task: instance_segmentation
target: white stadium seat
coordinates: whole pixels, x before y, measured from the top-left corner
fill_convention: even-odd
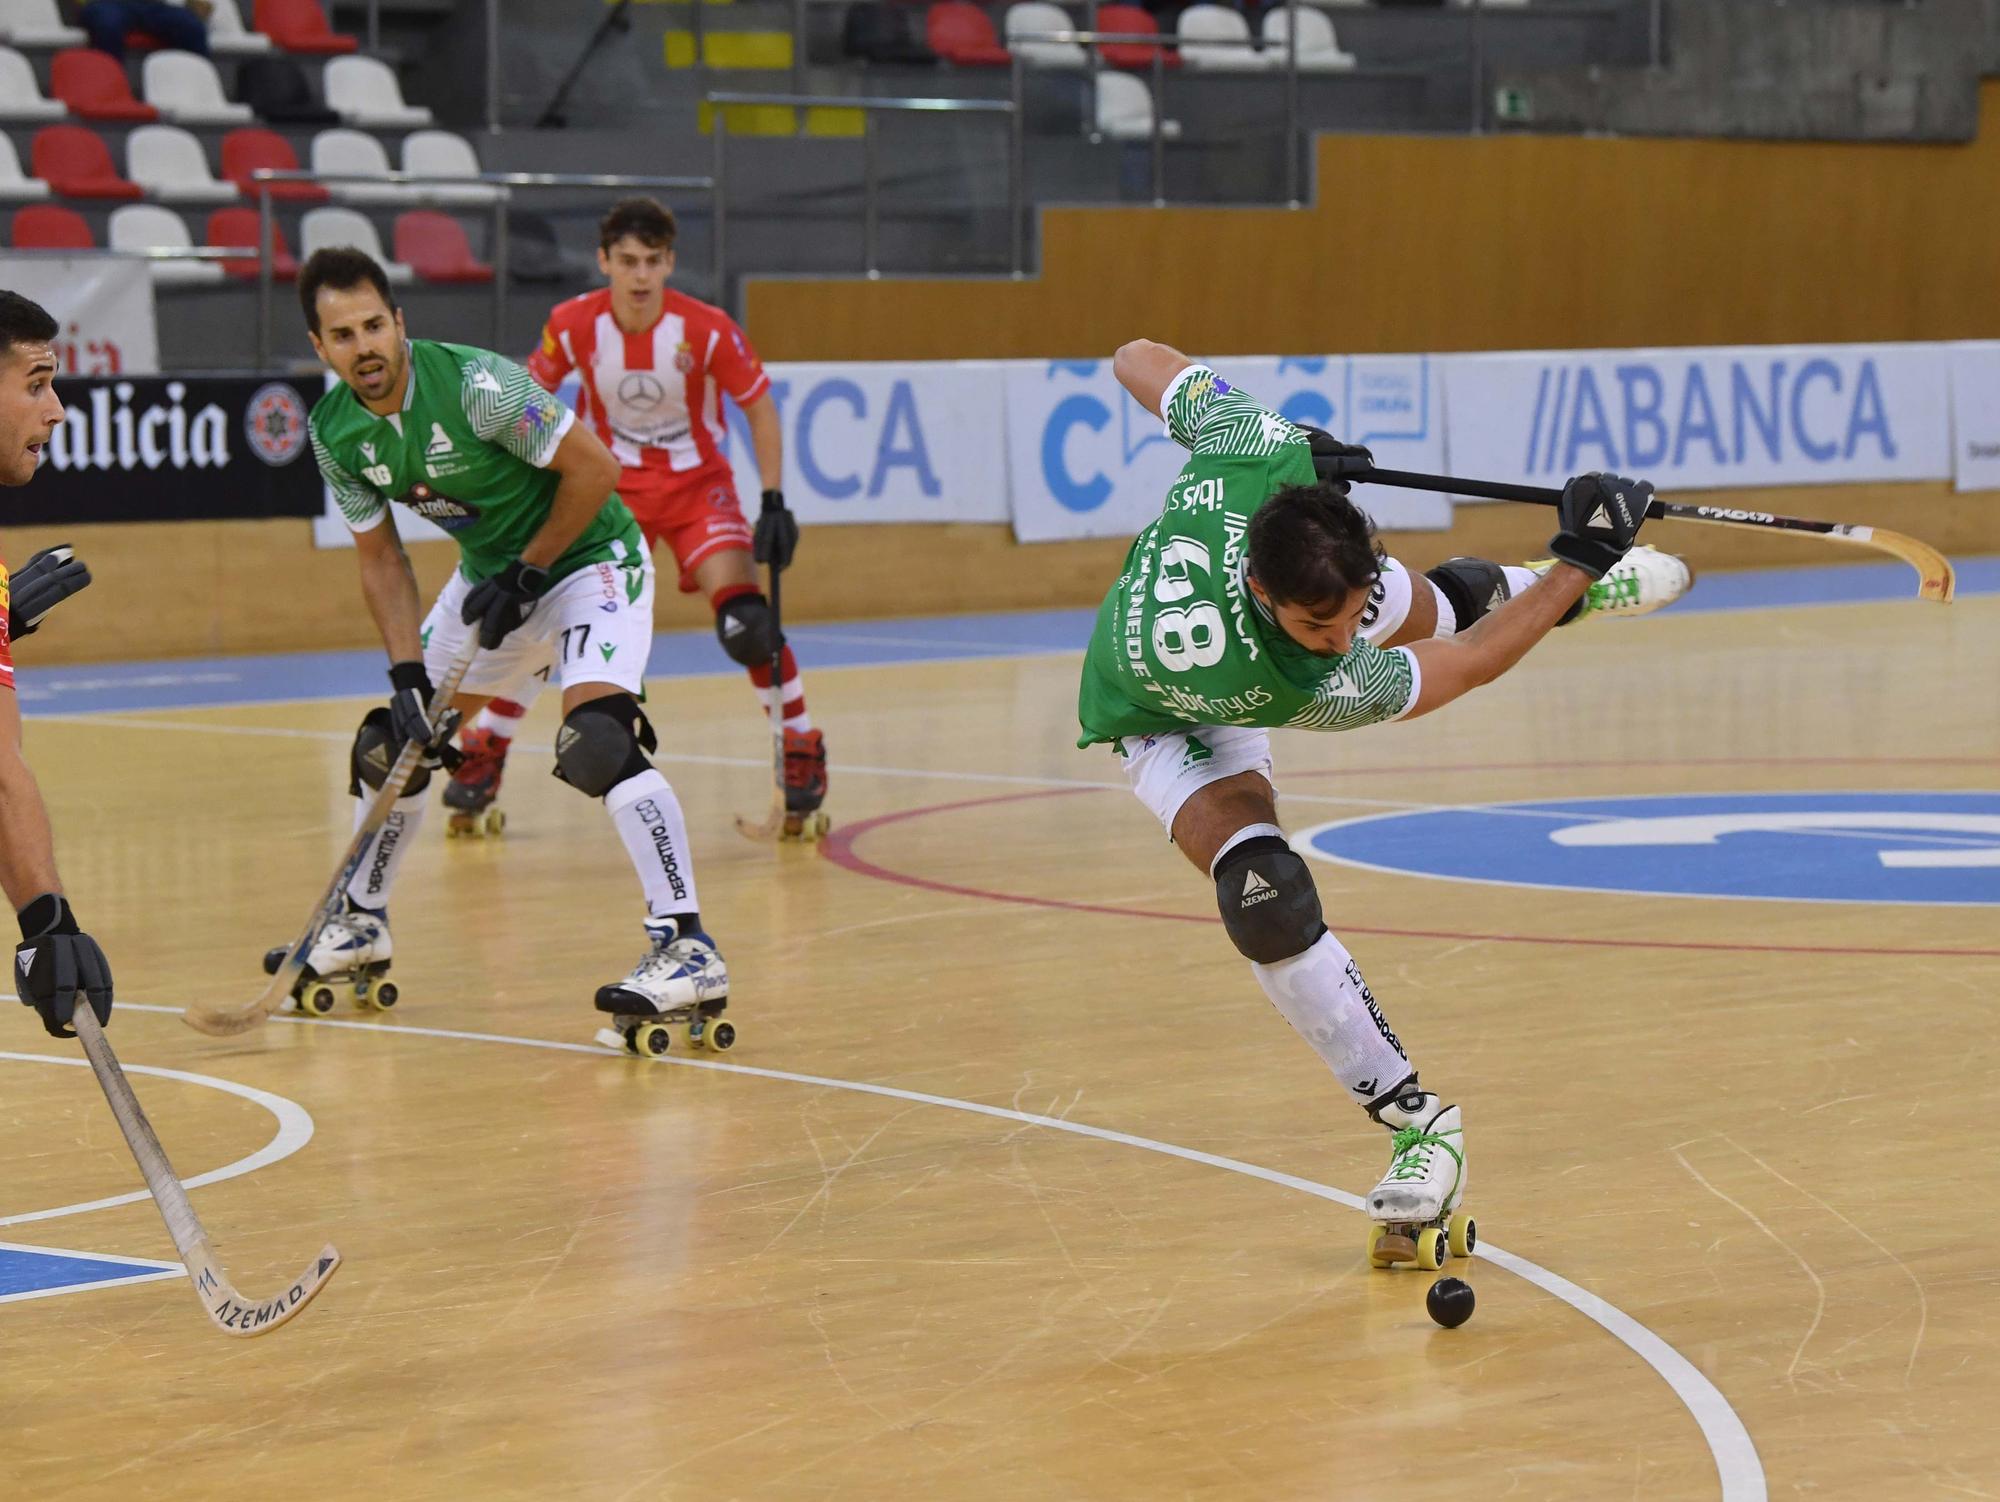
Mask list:
[[[331,128],[318,133],[311,143],[310,170],[328,176],[367,177],[385,176],[392,171],[384,145],[374,137],[353,129]],[[343,202],[369,204],[406,204],[416,196],[411,189],[390,182],[375,186],[342,183],[329,185],[328,190],[334,198]]]
[[[324,70],[324,89],[327,105],[349,123],[374,127],[402,127],[431,125],[433,118],[430,108],[409,105],[404,99],[394,72],[379,60],[359,56],[337,56],[329,59]]]
[[[274,44],[269,36],[246,27],[236,0],[212,0],[213,10],[208,23],[210,52],[221,55],[253,55],[271,51]]]
[[[1135,76],[1107,69],[1098,75],[1095,111],[1095,129],[1100,136],[1114,140],[1149,140],[1153,134],[1154,103],[1147,85]],[[1162,120],[1159,133],[1166,139],[1177,139],[1181,132],[1180,121]]]
[[[212,173],[200,142],[188,132],[173,125],[144,125],[133,129],[126,142],[126,176],[144,188],[150,198],[167,202],[204,203],[228,203],[240,200],[236,184],[218,181]]]
[[[1004,21],[1007,48],[1024,62],[1033,66],[1083,69],[1088,61],[1083,45],[1072,42],[1016,42],[1015,37],[1022,33],[1074,30],[1080,29],[1060,7],[1045,0],[1022,0],[1007,11]]]
[[[360,249],[382,265],[390,282],[399,286],[415,280],[414,269],[407,264],[388,260],[374,224],[357,210],[339,207],[323,207],[310,210],[302,218],[300,228],[301,257],[308,257],[318,249],[336,246],[348,246]]]
[[[1299,20],[1297,64],[1301,71],[1325,72],[1350,70],[1357,66],[1357,57],[1340,49],[1332,22],[1320,11],[1301,5],[1298,10]],[[1285,68],[1289,10],[1276,8],[1266,12],[1261,25],[1266,55],[1272,59],[1272,66],[1281,70]]]
[[[475,178],[482,170],[471,142],[453,132],[435,129],[414,131],[402,141],[401,162],[403,172],[437,178]],[[505,190],[487,184],[469,183],[464,186],[426,187],[418,190],[426,199],[457,204],[490,204],[498,198],[507,196]]]
[[[1252,40],[1247,20],[1238,12],[1219,5],[1202,3],[1189,6],[1176,21],[1176,30],[1181,39],[1181,57],[1186,68],[1204,71],[1266,71],[1271,65],[1271,58],[1247,45]]]
[[[46,199],[51,195],[50,185],[41,179],[28,177],[23,173],[17,154],[10,138],[0,132],[0,202]]]
[[[193,53],[177,51],[157,51],[146,56],[142,65],[142,89],[145,102],[154,106],[166,120],[182,124],[225,125],[248,123],[255,118],[250,105],[228,101],[212,61]]]
[[[24,56],[10,48],[0,48],[0,120],[34,122],[64,118],[67,114],[66,105],[43,96],[31,64]]]
[[[73,47],[86,45],[88,37],[80,28],[64,25],[54,0],[0,0],[0,41],[16,46],[51,47]]]
[[[188,228],[177,212],[153,204],[124,205],[112,212],[108,222],[108,245],[112,250],[187,249],[194,245]],[[148,269],[155,286],[216,285],[226,280],[223,267],[216,261],[155,259],[148,262]]]

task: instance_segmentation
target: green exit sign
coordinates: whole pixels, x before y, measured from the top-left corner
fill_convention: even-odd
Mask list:
[[[1527,89],[1515,86],[1497,88],[1495,93],[1494,106],[1496,118],[1502,121],[1523,122],[1531,120],[1533,116],[1531,94]]]

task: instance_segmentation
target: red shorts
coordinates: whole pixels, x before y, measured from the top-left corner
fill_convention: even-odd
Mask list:
[[[698,592],[692,573],[702,561],[715,554],[732,549],[751,551],[754,536],[751,522],[744,516],[731,475],[659,478],[651,471],[626,469],[621,478],[618,492],[636,517],[649,548],[664,543],[672,550],[679,570],[679,590],[684,593]]]

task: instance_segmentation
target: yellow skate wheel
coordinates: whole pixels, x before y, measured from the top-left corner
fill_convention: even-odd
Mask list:
[[[400,993],[395,983],[385,981],[373,987],[365,999],[374,1009],[385,1011],[395,1007],[399,999]]]
[[[627,1045],[631,1052],[642,1057],[657,1057],[668,1053],[671,1040],[669,1031],[665,1026],[657,1023],[636,1024],[628,1030],[626,1037]]]
[[[1390,1261],[1383,1258],[1378,1254],[1378,1249],[1389,1228],[1385,1224],[1375,1223],[1369,1227],[1367,1239],[1367,1254],[1370,1265],[1379,1268],[1385,1268],[1393,1265]]]
[[[1472,1256],[1477,1247],[1477,1232],[1475,1219],[1463,1209],[1452,1214],[1447,1224],[1448,1240],[1451,1255],[1462,1258]]]
[[[484,822],[484,832],[490,836],[497,836],[504,830],[506,823],[505,811],[494,805],[486,811]]]
[[[728,1050],[733,1047],[737,1039],[737,1028],[730,1022],[718,1018],[711,1019],[703,1031],[703,1044],[719,1052]]]
[[[1417,1267],[1424,1271],[1436,1271],[1445,1265],[1451,1254],[1445,1229],[1437,1227],[1428,1227],[1421,1231],[1417,1239]]]
[[[334,1011],[337,999],[334,991],[329,986],[319,985],[310,987],[303,992],[300,999],[301,1009],[313,1015],[323,1017],[329,1015]]]

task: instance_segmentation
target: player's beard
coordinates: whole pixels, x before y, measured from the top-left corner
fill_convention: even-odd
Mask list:
[[[400,343],[377,362],[373,356],[362,356],[351,370],[351,383],[359,394],[368,400],[379,400],[392,390],[400,379],[405,358],[405,353]]]

